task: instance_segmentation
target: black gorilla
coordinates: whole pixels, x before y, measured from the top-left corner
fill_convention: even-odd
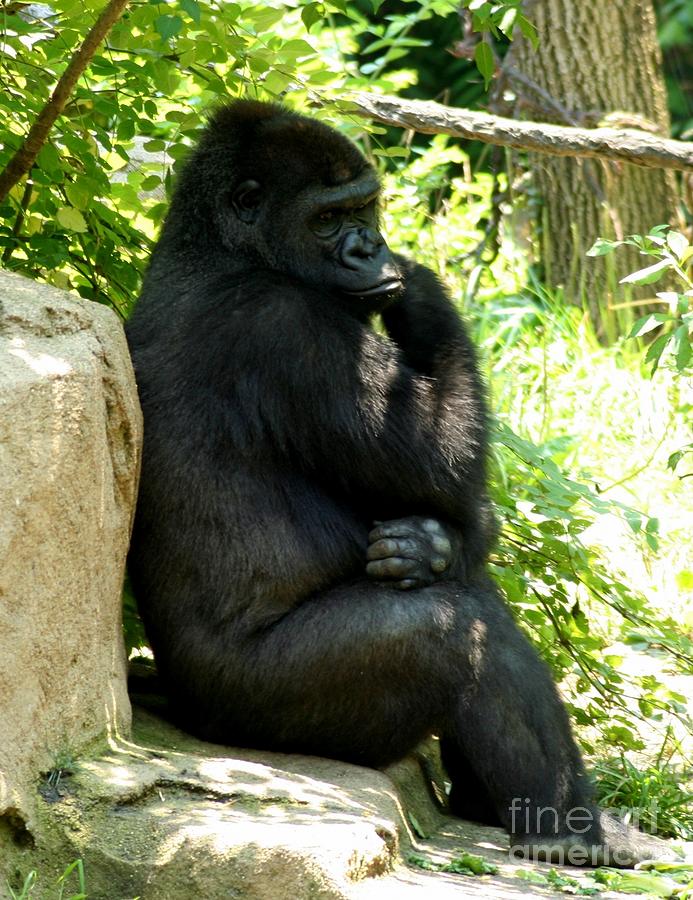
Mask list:
[[[349,141],[325,125],[277,106],[245,100],[216,112],[179,181],[137,308],[127,328],[145,419],[143,471],[129,566],[135,592],[173,712],[183,728],[211,741],[331,756],[378,767],[402,757],[428,734],[437,732],[452,784],[451,807],[460,815],[503,824],[524,853],[549,856],[548,844],[606,855],[604,831],[567,718],[547,669],[514,623],[483,568],[494,526],[485,490],[486,412],[473,348],[447,295],[429,270],[389,251],[377,228],[378,182],[370,165]],[[631,835],[612,840],[612,863],[630,864],[637,855]],[[372,329],[373,314],[381,312],[386,336]]]

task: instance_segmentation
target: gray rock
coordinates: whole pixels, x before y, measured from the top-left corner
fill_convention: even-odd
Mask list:
[[[121,324],[112,310],[6,272],[0,272],[0,838],[31,842],[35,828],[36,773],[69,765],[69,759],[103,738],[129,734],[130,706],[126,690],[124,650],[121,634],[121,586],[137,483],[142,428],[134,378]]]

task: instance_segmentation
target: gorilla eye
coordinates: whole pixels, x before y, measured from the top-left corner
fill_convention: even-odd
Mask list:
[[[314,218],[312,224],[312,228],[316,234],[322,237],[330,237],[337,233],[341,227],[343,218],[343,210],[336,208],[330,208],[317,213]]]

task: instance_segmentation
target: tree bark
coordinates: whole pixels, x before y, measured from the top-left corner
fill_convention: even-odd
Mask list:
[[[576,125],[607,119],[627,122],[635,117],[646,120],[659,135],[669,136],[669,121],[652,0],[525,0],[525,11],[538,30],[539,44],[536,52],[522,36],[514,41],[504,63],[501,88],[514,94],[513,116]],[[619,273],[610,270],[613,258],[587,258],[585,254],[598,235],[620,239],[628,234],[646,232],[654,225],[675,221],[678,213],[678,190],[673,172],[650,170],[625,163],[608,163],[532,156],[530,162],[543,204],[540,243],[547,284],[563,285],[569,302],[585,304],[599,333],[610,337],[616,326],[605,306],[613,296],[617,277],[642,266],[640,257],[623,253],[618,257]]]

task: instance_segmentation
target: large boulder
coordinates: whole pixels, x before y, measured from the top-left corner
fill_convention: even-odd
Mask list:
[[[126,687],[125,661],[121,629],[121,588],[138,478],[142,425],[133,372],[121,323],[109,308],[6,272],[0,272],[0,857],[4,844],[31,844],[34,840],[38,773],[69,767],[69,760],[90,745],[129,732],[131,712]]]

